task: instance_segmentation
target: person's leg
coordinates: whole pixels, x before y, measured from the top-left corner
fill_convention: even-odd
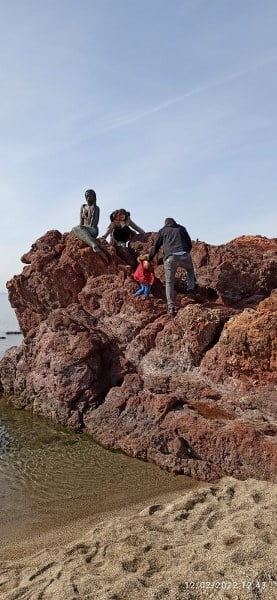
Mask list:
[[[180,262],[180,266],[182,266],[186,269],[187,273],[187,291],[194,291],[195,287],[195,277],[193,264],[191,256],[188,252],[187,254],[184,255],[179,257]]]
[[[145,298],[148,298],[150,293],[151,287],[150,285],[146,285],[145,283],[144,288],[144,294]]]
[[[98,235],[98,227],[87,227],[87,232],[88,234],[91,238],[91,247],[93,248],[94,252],[103,252],[102,248],[100,248],[96,241],[96,239]]]
[[[82,226],[77,226],[72,229],[72,231],[78,239],[79,239],[89,246],[96,252],[100,252],[101,250],[97,244],[95,238],[90,234],[89,229],[91,229],[81,225]]]
[[[139,296],[143,294],[144,294],[144,286],[141,282],[140,284],[140,288],[135,292],[134,296]]]
[[[164,263],[165,276],[166,288],[166,296],[168,308],[169,312],[173,313],[175,309],[174,300],[174,292],[175,276],[177,268],[177,262],[174,256],[169,256]]]
[[[93,238],[97,238],[99,232],[98,227],[87,227],[87,229],[90,234]]]

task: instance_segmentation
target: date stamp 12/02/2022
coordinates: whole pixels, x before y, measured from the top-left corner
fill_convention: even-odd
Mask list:
[[[277,583],[273,581],[260,581],[256,580],[252,581],[248,580],[240,580],[236,581],[232,580],[216,580],[214,581],[186,581],[182,582],[183,591],[190,590],[206,592],[213,590],[222,591],[233,591],[246,590],[251,591],[258,590],[260,591],[265,590],[267,585]],[[276,593],[277,591],[277,585],[276,587]]]

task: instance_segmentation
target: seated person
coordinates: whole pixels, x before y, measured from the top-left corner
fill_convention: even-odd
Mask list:
[[[88,190],[85,192],[86,204],[81,204],[80,215],[80,225],[73,228],[72,231],[78,239],[82,240],[83,242],[92,247],[95,252],[100,252],[101,250],[95,240],[98,235],[98,226],[100,210],[96,203],[96,194],[94,190]]]
[[[88,190],[85,192],[86,204],[81,204],[80,215],[80,225],[86,226],[94,229],[94,233],[96,238],[98,235],[98,225],[100,213],[99,207],[96,204],[96,193],[92,190]]]
[[[132,221],[130,217],[130,213],[124,209],[120,209],[114,211],[110,216],[111,223],[102,237],[105,239],[110,235],[111,239],[111,242],[118,246],[122,246],[126,247],[127,243],[134,238],[134,231],[141,234],[146,233]]]

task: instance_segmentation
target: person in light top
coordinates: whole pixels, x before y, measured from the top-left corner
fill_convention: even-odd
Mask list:
[[[102,237],[102,239],[106,239],[110,235],[112,243],[118,246],[126,247],[127,243],[135,236],[135,232],[142,234],[146,233],[130,219],[130,212],[123,209],[119,209],[112,212],[110,218],[111,222],[105,233]]]

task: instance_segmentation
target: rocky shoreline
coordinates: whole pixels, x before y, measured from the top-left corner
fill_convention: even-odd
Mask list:
[[[24,338],[19,347],[8,350],[0,363],[1,391],[16,406],[32,410],[65,425],[86,431],[104,446],[120,449],[133,456],[154,462],[166,469],[210,481],[229,475],[243,479],[250,477],[274,481],[277,477],[276,368],[277,294],[276,239],[244,236],[221,246],[211,246],[202,242],[194,242],[192,253],[197,279],[197,293],[191,299],[183,295],[182,272],[177,280],[176,292],[177,314],[173,320],[166,313],[162,259],[159,255],[156,262],[157,281],[153,289],[153,297],[145,302],[133,297],[136,285],[130,276],[135,264],[134,252],[141,253],[148,250],[155,234],[139,235],[132,252],[105,244],[106,255],[95,254],[72,235],[51,231],[38,240],[22,259],[27,266],[7,284],[11,304],[15,309]]]

